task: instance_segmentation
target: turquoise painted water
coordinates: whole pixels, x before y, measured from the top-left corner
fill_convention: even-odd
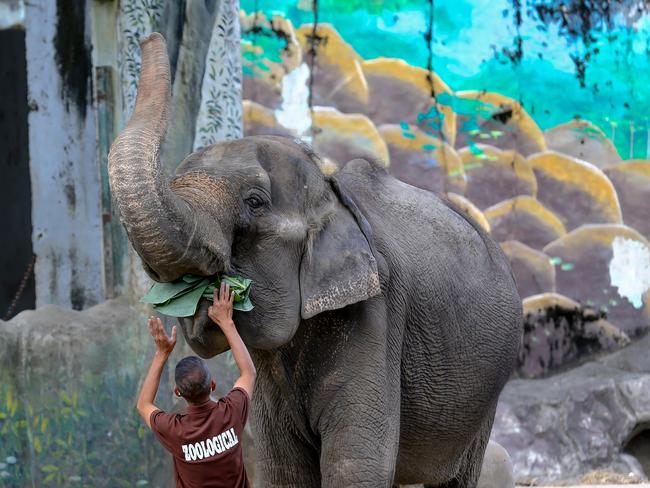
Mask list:
[[[630,7],[610,14],[606,21],[596,12],[592,12],[587,31],[580,31],[585,12],[574,12],[566,17],[544,22],[535,7],[550,3],[534,1],[521,8],[521,22],[517,22],[516,0],[439,0],[434,2],[431,56],[433,68],[452,89],[494,91],[519,100],[543,130],[578,116],[593,121],[614,141],[622,158],[647,158],[648,146],[650,87],[645,80],[650,70],[650,16]],[[400,58],[415,66],[427,67],[429,48],[424,36],[429,27],[430,3],[422,0],[365,1],[357,0],[321,0],[318,4],[318,21],[332,24],[363,58],[370,59],[382,56]],[[258,10],[285,15],[297,26],[315,21],[311,1],[279,0],[241,0],[241,7],[248,12]]]

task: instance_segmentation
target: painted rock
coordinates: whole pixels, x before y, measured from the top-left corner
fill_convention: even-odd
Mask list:
[[[516,240],[536,249],[541,249],[550,242],[566,234],[565,227],[557,216],[536,199],[526,196],[522,196],[506,200],[486,209],[484,213],[490,223],[493,237],[500,242],[511,240]]]
[[[567,230],[571,230],[583,224],[602,223],[622,223],[621,210],[616,192],[612,183],[602,170],[587,162],[552,151],[548,151],[531,156],[527,159],[537,177],[538,189],[537,198],[561,219]]]
[[[507,241],[500,244],[502,249],[509,260],[515,279],[518,291],[522,298],[546,292],[554,292],[556,287],[555,282],[555,267],[551,262],[549,256],[518,241]]]
[[[455,115],[450,107],[435,102],[435,100],[444,94],[448,96],[451,92],[448,86],[436,74],[424,69],[411,66],[402,60],[389,58],[379,58],[362,62],[362,68],[369,88],[369,101],[366,114],[378,125],[402,123],[418,127],[425,133],[454,145],[456,124]]]
[[[501,201],[521,195],[535,196],[537,192],[537,184],[535,176],[528,162],[514,150],[503,150],[489,145],[477,144],[458,151],[467,177],[467,186],[465,195],[480,208],[484,209]]]
[[[544,134],[548,149],[556,151],[591,163],[600,168],[622,160],[614,145],[600,128],[586,120],[575,119],[547,130]]]
[[[250,69],[261,75],[268,74],[268,76],[275,74],[272,78],[280,81],[283,74],[291,71],[301,64],[303,60],[301,47],[297,39],[293,24],[288,18],[278,14],[269,17],[262,11],[247,14],[244,10],[240,10],[240,20],[242,43],[242,62],[245,73]]]
[[[240,22],[242,33],[242,44],[243,98],[252,100],[274,110],[279,107],[282,101],[282,85],[284,76],[300,65],[302,61],[302,51],[296,38],[294,29],[290,20],[280,15],[274,15],[269,19],[264,12],[256,12],[248,14],[242,10],[240,14]]]
[[[502,149],[513,150],[525,156],[545,150],[546,145],[542,131],[530,116],[517,101],[496,93],[480,91],[460,91],[439,101],[449,106],[456,112],[456,120],[457,126],[455,144],[457,148],[474,145],[480,143],[488,144]]]
[[[515,484],[512,461],[507,451],[501,445],[490,439],[486,448],[482,465],[481,471],[477,485],[477,488],[515,488]]]
[[[311,77],[310,82],[313,106],[330,106],[346,113],[364,113],[368,102],[368,87],[361,66],[361,58],[348,43],[344,41],[334,27],[325,23],[318,23],[316,30],[312,24],[304,24],[295,33],[302,48],[304,62],[311,67]]]
[[[326,107],[316,107],[313,112],[313,121],[314,129],[313,146],[320,155],[327,157],[341,165],[352,159],[359,158],[369,158],[374,159],[387,166],[390,160],[387,147],[373,123],[366,116],[359,114],[344,114],[335,109]]]
[[[489,223],[482,212],[468,199],[456,193],[450,192],[446,196],[450,202],[454,204],[458,208],[469,216],[488,232],[491,231]]]
[[[558,292],[570,296],[584,305],[602,313],[613,323],[632,336],[650,327],[650,251],[650,243],[634,229],[623,225],[601,224],[582,226],[546,246],[543,251],[549,256],[556,267],[556,284]]]
[[[616,189],[622,212],[624,223],[636,229],[649,240],[650,238],[650,212],[649,208],[650,190],[650,160],[632,160],[606,167],[604,171]]]
[[[524,325],[524,334],[519,354],[518,373],[524,377],[540,377],[560,368],[565,368],[587,358],[597,352],[610,351],[629,344],[629,337],[618,328],[602,318],[603,314],[587,307],[565,296],[555,293],[544,293],[523,299]]]
[[[264,78],[248,75],[244,75],[242,82],[242,87],[243,99],[252,100],[262,105],[271,109],[275,109],[280,107],[282,103],[281,87],[279,83],[274,83]]]
[[[417,187],[440,193],[449,192],[464,193],[465,187],[465,177],[460,159],[454,150],[450,145],[428,135],[416,127],[404,123],[400,125],[384,125],[379,127],[379,133],[387,145],[390,155],[391,165],[390,170],[393,175],[405,182]]]
[[[272,110],[249,100],[243,100],[243,112],[244,136],[261,135],[271,135],[294,136],[295,134],[290,130],[283,127],[277,120]]]

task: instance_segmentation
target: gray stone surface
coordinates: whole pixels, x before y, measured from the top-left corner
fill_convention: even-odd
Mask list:
[[[622,350],[571,370],[545,379],[527,380],[513,380],[507,384],[501,396],[491,437],[505,447],[512,457],[516,480],[520,482],[535,480],[541,483],[577,479],[593,470],[608,470],[623,474],[633,473],[643,479],[647,479],[638,461],[623,451],[632,436],[647,428],[650,414],[650,336],[646,336]]]
[[[54,375],[66,373],[72,375],[88,370],[96,374],[109,366],[113,359],[109,353],[124,339],[123,333],[132,333],[139,314],[124,301],[110,300],[83,311],[75,311],[52,305],[46,305],[36,310],[28,310],[20,313],[8,322],[0,321],[0,367],[7,370],[21,371],[28,374],[32,378],[49,378]]]
[[[487,446],[480,477],[479,478],[477,488],[514,488],[515,484],[514,478],[512,461],[506,450],[500,445],[494,441],[490,441]]]

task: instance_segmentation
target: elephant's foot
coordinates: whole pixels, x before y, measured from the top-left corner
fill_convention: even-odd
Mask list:
[[[457,478],[442,484],[433,485],[424,483],[424,488],[514,488],[515,486],[512,462],[506,450],[500,445],[493,441],[489,441],[483,460],[480,472],[480,476],[476,474],[475,463],[470,462],[466,464],[465,468],[459,472]]]

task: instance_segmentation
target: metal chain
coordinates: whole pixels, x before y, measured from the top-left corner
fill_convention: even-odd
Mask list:
[[[27,282],[31,275],[35,266],[36,256],[37,255],[33,254],[28,264],[19,286],[9,307],[3,318],[4,321],[8,321],[12,317],[18,303],[23,294],[27,284]]]

